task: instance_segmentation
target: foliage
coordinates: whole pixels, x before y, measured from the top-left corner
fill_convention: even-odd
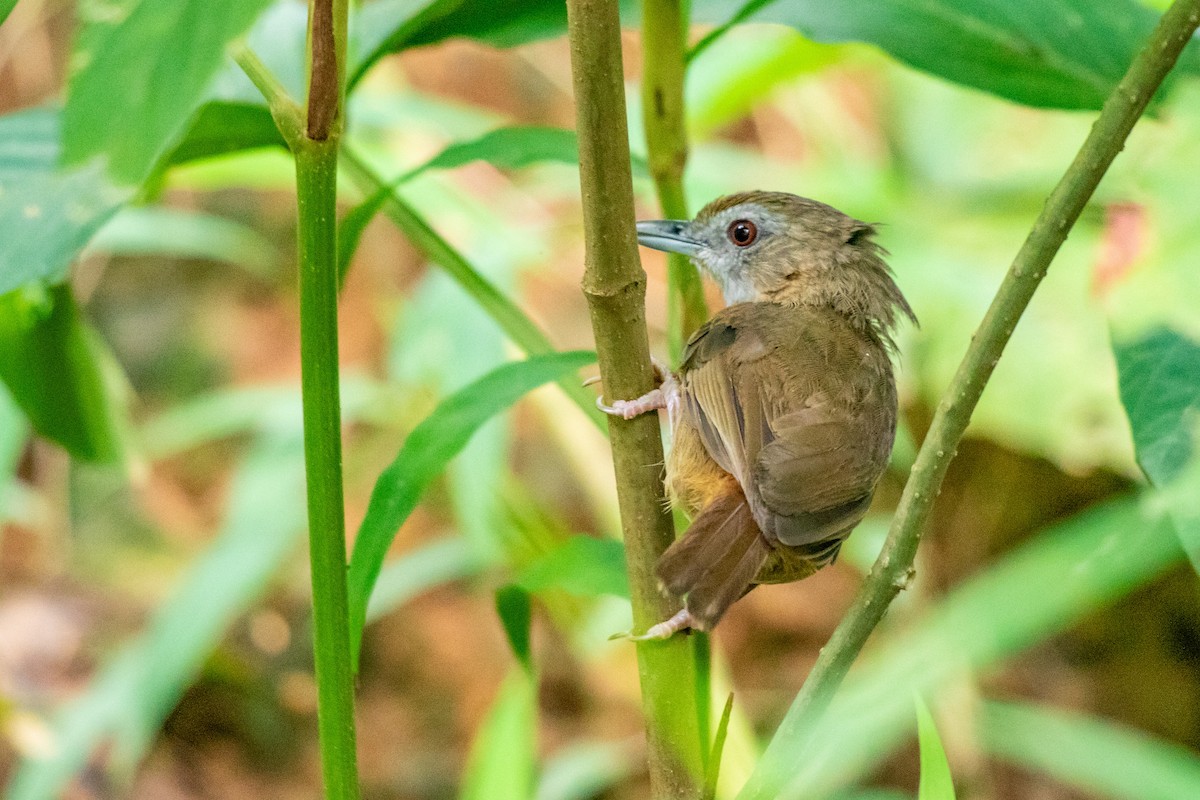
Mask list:
[[[54,798],[89,761],[127,789],[184,693],[220,658],[230,630],[268,591],[294,596],[287,567],[304,525],[297,383],[164,391],[130,376],[139,345],[106,319],[106,292],[123,286],[95,264],[155,264],[162,305],[195,304],[211,336],[224,324],[205,315],[201,290],[164,273],[193,264],[236,266],[205,279],[290,301],[278,273],[294,247],[250,208],[291,182],[277,170],[284,143],[265,101],[228,55],[242,41],[296,100],[306,83],[304,9],[298,2],[81,1],[64,105],[46,100],[0,117],[0,521],[49,529],[42,508],[67,495],[74,519],[110,513],[79,485],[84,462],[106,463],[118,483],[144,488],[145,474],[217,459],[234,476],[211,542],[181,548],[156,527],[153,559],[111,543],[134,567],[92,575],[87,556],[68,566],[74,580],[123,593],[119,574],[159,574],[162,560],[191,557],[190,565],[136,596],[154,607],[140,633],[113,649],[81,695],[52,714],[53,751],[25,758],[6,788],[12,798]],[[348,566],[353,656],[370,622],[395,618],[438,586],[496,601],[487,623],[506,634],[515,661],[473,731],[459,797],[587,798],[637,774],[638,747],[592,734],[542,753],[543,625],[598,686],[632,651],[605,638],[628,625],[630,586],[595,427],[561,396],[537,395],[516,429],[497,415],[540,385],[557,380],[577,407],[591,402],[574,374],[595,356],[554,346],[575,336],[543,328],[563,319],[537,289],[578,268],[577,137],[556,119],[475,97],[467,105],[385,75],[386,57],[424,47],[428,57],[469,38],[543,88],[562,76],[537,62],[558,58],[567,20],[562,0],[519,0],[500,13],[482,0],[372,0],[351,11],[348,126],[342,154],[343,206],[336,253],[347,313],[361,313],[352,270],[371,263],[369,222],[383,214],[437,270],[415,287],[387,284],[376,304],[396,367],[342,375],[343,421],[349,425],[346,473],[364,515]],[[990,697],[992,673],[1158,580],[1186,554],[1200,566],[1200,460],[1194,452],[1200,377],[1195,318],[1200,233],[1192,223],[1200,121],[1200,45],[1193,40],[1153,112],[1165,121],[1137,132],[1032,304],[973,419],[974,439],[1070,473],[1134,474],[1134,458],[1152,485],[1119,499],[1007,496],[1002,474],[987,502],[971,506],[966,487],[937,503],[963,519],[960,542],[1002,515],[1029,541],[994,549],[942,593],[928,587],[888,619],[795,769],[801,733],[785,728],[761,741],[727,704],[705,781],[717,798],[778,796],[908,796],[863,788],[867,775],[917,734],[923,797],[954,797],[942,744],[922,702],[913,727],[912,691],[939,707],[964,682]],[[694,201],[757,184],[799,190],[875,221],[923,327],[903,334],[901,386],[918,439],[1020,238],[1092,119],[1060,110],[1098,109],[1159,17],[1137,1],[819,3],[808,0],[692,1],[693,21],[713,24],[688,53],[685,110],[691,149],[683,187]],[[974,735],[987,755],[1103,798],[1192,797],[1200,784],[1200,760],[1182,744],[1091,715],[985,698]],[[68,452],[71,478],[56,486],[27,451],[30,432]],[[1109,207],[1133,202],[1151,222],[1132,233],[1117,228]],[[649,152],[631,158],[638,197],[650,206]],[[1120,252],[1110,275],[1100,268],[1110,245]],[[101,546],[77,535],[70,545],[83,553]],[[153,324],[135,341],[170,338]],[[0,696],[0,717],[22,699]],[[735,754],[766,749],[750,766]]]

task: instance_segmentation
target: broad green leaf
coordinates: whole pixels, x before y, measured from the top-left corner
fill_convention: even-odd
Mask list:
[[[51,800],[62,796],[66,783],[108,739],[113,739],[116,769],[129,772],[146,752],[160,726],[233,621],[258,596],[289,554],[294,551],[304,526],[304,504],[295,502],[304,492],[302,445],[297,434],[278,434],[257,444],[237,471],[222,532],[206,553],[191,567],[174,593],[156,612],[147,630],[113,656],[83,695],[60,712],[54,722],[55,749],[43,758],[25,760],[17,771],[4,796],[10,800]]]
[[[518,667],[507,676],[472,744],[459,796],[461,800],[528,800],[533,794],[536,759],[536,686],[531,675]]]
[[[64,115],[64,160],[72,164],[100,154],[107,155],[109,172],[125,183],[140,183],[157,159],[178,139],[224,59],[226,45],[245,32],[270,0],[89,0],[79,5],[80,23]]]
[[[530,594],[519,586],[509,585],[498,589],[495,596],[495,604],[509,643],[514,655],[525,670],[532,675],[533,668],[531,652],[531,637],[532,607]]]
[[[17,0],[0,0],[0,24],[2,24],[7,18],[16,5]]]
[[[366,621],[371,622],[385,615],[420,594],[444,583],[478,574],[484,566],[466,538],[450,537],[426,544],[385,565],[377,580],[367,608]]]
[[[278,263],[278,254],[270,241],[249,227],[233,220],[200,213],[158,206],[125,208],[106,224],[91,241],[88,249],[123,255],[137,256],[154,255],[221,261],[244,268],[250,272],[263,277],[270,276]]]
[[[1139,465],[1153,484],[1162,489],[1180,537],[1195,569],[1200,570],[1200,458],[1195,457],[1195,436],[1200,427],[1200,345],[1168,328],[1158,328],[1138,339],[1114,344],[1121,398],[1130,422]]]
[[[919,694],[915,694],[914,699],[918,732],[920,760],[920,774],[918,800],[956,800],[950,767],[934,720],[929,710]]]
[[[558,589],[581,596],[595,596],[605,594],[629,598],[629,587],[625,561],[624,545],[618,541],[577,534],[564,543],[527,566],[514,581],[528,592],[537,593],[550,589]]]
[[[1115,800],[1187,800],[1200,796],[1200,756],[1186,748],[1103,719],[1057,709],[1023,704],[990,701],[983,705],[980,723],[981,743],[986,752],[1028,770],[1046,775],[1085,794]]]
[[[180,141],[165,159],[165,163],[175,165],[240,151],[266,147],[287,147],[266,106],[260,104],[233,102],[213,101],[204,104],[193,117]]]
[[[0,377],[37,432],[63,446],[73,457],[86,461],[116,461],[123,451],[116,407],[106,385],[103,361],[108,357],[94,332],[89,329],[81,317],[69,285],[60,284],[47,289],[36,283],[0,296]]]
[[[861,663],[815,731],[802,730],[785,717],[740,798],[744,800],[817,795],[847,785],[903,741],[912,721],[911,691],[928,695],[966,670],[984,670],[1076,622],[1086,614],[1108,604],[1151,581],[1184,557],[1153,492],[1138,498],[1113,501],[1050,528],[978,576],[959,586],[918,620],[881,640]]]
[[[535,357],[501,367],[446,399],[409,435],[396,459],[386,468],[377,481],[355,543],[348,574],[352,653],[357,657],[368,602],[388,549],[396,533],[416,505],[425,488],[463,448],[476,430],[493,415],[506,408],[530,390],[595,361],[594,353],[574,351]]]
[[[69,266],[93,235],[132,195],[133,189],[114,186],[96,164],[64,171],[59,168],[60,115],[56,109],[40,108],[0,117],[0,295],[35,281],[59,282],[64,279]]]
[[[1180,475],[1194,453],[1193,431],[1200,420],[1200,345],[1168,328],[1159,328],[1134,341],[1116,342],[1114,346],[1119,376],[1120,394],[1130,421],[1139,464],[1155,486],[1164,487]]]
[[[750,0],[734,16],[742,19],[787,24],[817,42],[859,41],[874,44],[902,62],[944,78],[1032,106],[1098,110],[1146,40],[1159,15],[1135,0],[1045,0],[1041,2],[1010,2],[1006,0],[930,0],[916,4],[910,0],[886,0],[834,3],[812,0]],[[717,0],[697,0],[696,15],[699,20],[722,22],[730,17],[728,4]],[[1195,43],[1181,60],[1181,69],[1194,73],[1200,64]]]

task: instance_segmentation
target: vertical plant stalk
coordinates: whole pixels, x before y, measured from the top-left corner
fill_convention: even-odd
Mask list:
[[[302,392],[312,588],[314,657],[318,694],[318,727],[326,798],[353,800],[359,798],[346,572],[347,566],[343,494],[337,312],[338,288],[336,220],[338,153],[344,107],[344,67],[348,11],[345,0],[311,0],[309,8],[309,91],[304,135],[291,142],[297,173]]]
[[[617,0],[568,0],[568,31],[576,99],[586,251],[583,291],[588,301],[606,395],[611,398],[636,397],[653,388],[644,305],[646,279],[637,257]],[[679,603],[659,593],[652,567],[674,538],[673,524],[665,505],[662,478],[663,455],[658,420],[651,415],[628,420],[611,420],[609,424],[636,628],[643,629],[679,611]],[[647,734],[652,795],[658,800],[698,798],[703,771],[691,645],[684,636],[663,641],[638,643],[637,650]]]
[[[1011,266],[938,407],[925,440],[920,449],[884,545],[851,608],[822,652],[751,778],[739,796],[740,800],[774,800],[786,785],[791,766],[806,750],[807,738],[892,599],[909,583],[922,529],[974,409],[1014,329],[1051,262],[1142,113],[1200,23],[1200,0],[1176,0],[1106,101],[1083,146],[1052,193]]]
[[[644,0],[642,33],[643,53],[642,101],[648,160],[663,216],[674,219],[690,218],[683,186],[683,176],[688,153],[684,108],[685,56],[687,21],[684,0]],[[672,361],[676,363],[690,334],[706,321],[708,312],[698,271],[686,257],[671,253],[668,257],[668,345]]]

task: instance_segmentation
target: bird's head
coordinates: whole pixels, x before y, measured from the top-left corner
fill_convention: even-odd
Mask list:
[[[897,310],[915,320],[911,310],[894,282],[874,238],[875,228],[822,203],[787,193],[755,191],[723,196],[706,205],[692,221],[660,220],[637,222],[638,241],[646,247],[686,255],[719,284],[728,303],[761,301],[832,306],[853,319],[879,328],[885,335],[894,327]]]

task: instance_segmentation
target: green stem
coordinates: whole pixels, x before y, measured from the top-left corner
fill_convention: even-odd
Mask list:
[[[343,503],[337,316],[336,223],[337,150],[335,140],[302,144],[296,151],[299,233],[302,390],[314,623],[314,653],[318,691],[318,721],[326,797],[350,800],[358,797],[353,697],[346,577],[346,551]]]
[[[675,219],[689,219],[683,183],[688,148],[684,112],[685,53],[687,25],[687,16],[681,0],[643,0],[643,66],[642,101],[649,168],[655,184],[660,206],[665,217]],[[686,257],[671,253],[668,257],[668,344],[671,360],[677,364],[685,341],[707,319],[708,313],[699,276],[696,269]]]
[[[635,398],[653,387],[644,305],[646,277],[639,264],[633,220],[633,202],[623,84],[619,18],[616,0],[567,0],[568,28],[575,91],[586,251],[583,291],[588,301],[606,397]],[[678,602],[659,593],[652,567],[674,539],[674,526],[665,504],[661,468],[663,457],[658,420],[650,415],[628,420],[612,420],[609,425],[636,629],[643,629],[678,612]],[[659,800],[699,797],[704,757],[698,724],[693,655],[687,637],[673,637],[665,642],[638,642],[637,649],[647,733],[651,794]]]
[[[1015,327],[1052,260],[1130,132],[1200,22],[1200,0],[1177,0],[1163,16],[1153,34],[1105,103],[1084,144],[1051,195],[1012,264],[937,410],[914,465],[883,548],[850,610],[819,657],[740,798],[744,800],[775,798],[786,784],[789,771],[805,749],[813,728],[892,599],[910,582],[920,536],[942,482],[975,407]]]
[[[273,119],[288,146],[294,148],[303,136],[304,122],[303,112],[278,79],[249,47],[245,40],[241,39],[231,44],[229,53],[266,100]]]
[[[470,263],[403,199],[397,190],[392,190],[384,204],[383,211],[405,235],[411,244],[444,269],[500,327],[512,342],[529,356],[557,352],[545,333],[514,303],[474,268]],[[346,174],[369,196],[389,185],[352,148],[343,145],[342,161]],[[563,390],[599,428],[604,429],[603,415],[595,409],[593,392],[583,387],[572,377],[558,382]]]

